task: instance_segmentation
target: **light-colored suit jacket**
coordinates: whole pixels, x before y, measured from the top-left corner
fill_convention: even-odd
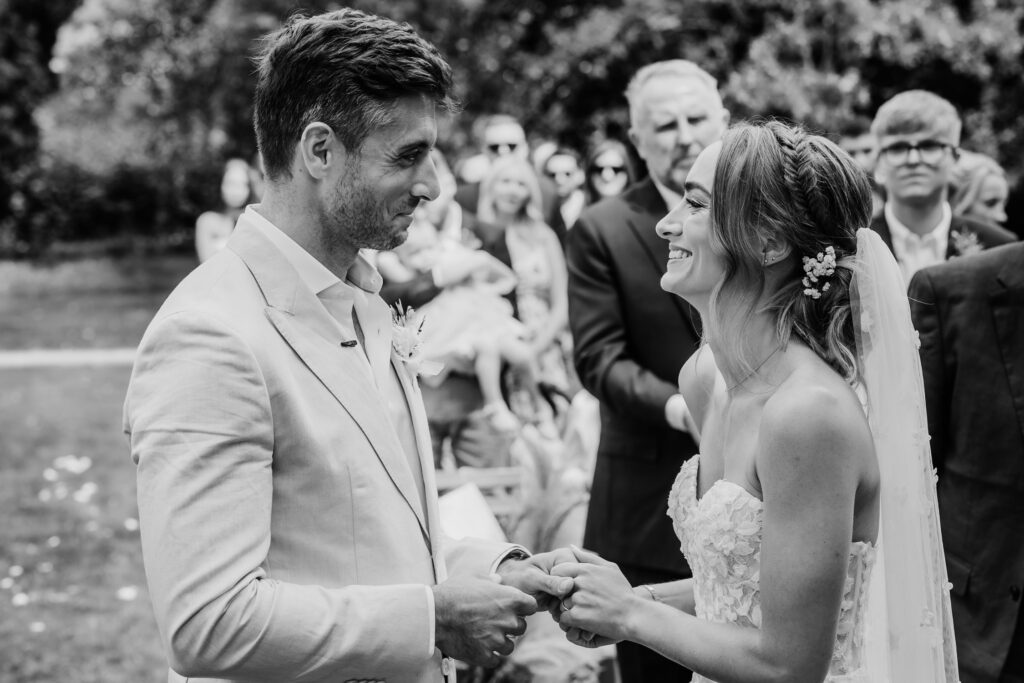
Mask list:
[[[442,545],[429,436],[417,382],[401,362],[394,362],[412,412],[427,498],[422,505],[412,471],[360,347],[342,345],[341,330],[281,253],[244,215],[225,249],[186,277],[166,301],[143,336],[125,402],[125,425],[137,471],[142,546],[152,604],[175,682],[188,675],[236,681],[389,681],[438,683],[452,666],[432,645],[433,614],[427,587],[445,579],[447,570],[485,575],[508,546],[447,542]]]

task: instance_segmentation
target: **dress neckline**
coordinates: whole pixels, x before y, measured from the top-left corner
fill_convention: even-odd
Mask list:
[[[695,470],[693,478],[693,496],[696,506],[700,506],[701,502],[720,484],[727,485],[739,490],[758,505],[758,507],[763,508],[763,500],[752,493],[742,485],[734,481],[723,478],[715,480],[701,495],[699,491],[700,455],[699,451],[692,459],[695,463],[694,468]],[[857,553],[862,553],[869,549],[875,550],[877,543],[870,541],[860,541],[850,540],[851,549],[856,549]]]
[[[693,458],[696,462],[694,475],[693,479],[694,483],[694,498],[698,506],[714,488],[720,484],[726,484],[737,488],[761,505],[763,505],[763,500],[748,490],[741,484],[724,478],[716,479],[703,493],[699,493],[700,455],[699,451]]]

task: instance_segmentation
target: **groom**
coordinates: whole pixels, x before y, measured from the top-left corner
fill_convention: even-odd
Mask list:
[[[436,140],[436,111],[452,109],[450,68],[434,48],[405,25],[347,9],[309,18],[296,17],[270,38],[260,61],[255,106],[255,127],[268,181],[262,204],[246,208],[225,250],[198,268],[173,291],[142,339],[125,404],[125,425],[137,471],[142,543],[150,593],[174,682],[189,677],[237,681],[432,681],[454,678],[452,658],[495,666],[525,628],[524,617],[571,588],[571,580],[550,577],[540,561],[514,546],[441,540],[430,441],[415,372],[415,353],[392,349],[392,315],[378,295],[381,278],[358,250],[389,249],[403,243],[416,204],[438,196],[438,179],[429,153]],[[410,330],[396,330],[395,348],[404,346]]]

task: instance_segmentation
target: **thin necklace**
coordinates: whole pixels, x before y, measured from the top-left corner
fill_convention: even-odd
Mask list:
[[[773,351],[752,370],[740,380],[731,386],[727,386],[727,393],[733,391],[752,377],[782,348],[782,344],[779,344]]]

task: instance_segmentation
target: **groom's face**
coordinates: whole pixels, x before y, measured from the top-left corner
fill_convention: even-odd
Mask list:
[[[386,250],[396,247],[406,240],[414,211],[421,202],[435,199],[440,191],[438,176],[430,152],[436,141],[435,105],[427,97],[407,96],[396,101],[388,123],[370,133],[358,150],[346,153],[346,164],[332,183],[325,209],[325,224],[337,241],[359,248]]]

